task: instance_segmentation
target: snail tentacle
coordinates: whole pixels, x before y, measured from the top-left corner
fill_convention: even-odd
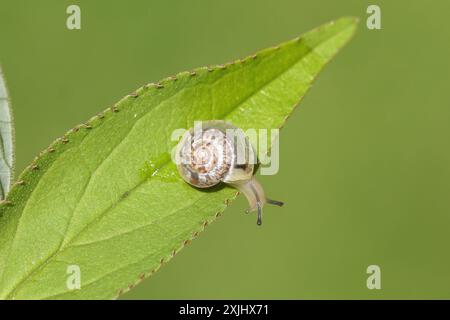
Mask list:
[[[284,206],[284,202],[276,200],[270,199],[266,199],[266,202],[269,204],[275,205],[280,207]]]

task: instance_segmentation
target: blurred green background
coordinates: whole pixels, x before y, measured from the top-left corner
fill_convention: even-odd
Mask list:
[[[263,228],[256,227],[254,215],[245,216],[246,200],[240,197],[221,218],[156,274],[122,297],[147,299],[184,298],[224,299],[385,298],[450,298],[450,147],[450,96],[448,91],[450,70],[450,34],[447,20],[450,7],[449,1],[410,1],[316,0],[136,1],[0,0],[0,60],[9,85],[15,115],[17,139],[17,167],[18,173],[43,149],[69,129],[109,106],[139,86],[194,67],[231,61],[298,35],[327,21],[346,15],[362,17],[357,36],[323,72],[281,133],[280,171],[277,175],[260,177],[270,197],[286,201],[285,208],[266,208]],[[378,4],[382,11],[382,30],[368,30],[365,25],[368,4]],[[66,8],[71,3],[81,7],[82,30],[69,31],[66,27]],[[366,268],[373,263],[381,267],[381,290],[368,290]]]

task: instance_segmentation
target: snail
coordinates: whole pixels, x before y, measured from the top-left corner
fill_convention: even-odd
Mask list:
[[[248,139],[242,130],[228,122],[216,120],[198,122],[183,135],[175,150],[175,159],[180,176],[189,184],[198,188],[209,188],[222,183],[228,184],[237,189],[245,195],[249,203],[249,207],[246,212],[257,211],[257,224],[262,225],[262,209],[265,203],[282,206],[283,202],[272,200],[267,198],[262,187],[254,175],[255,165],[257,161],[254,150]]]

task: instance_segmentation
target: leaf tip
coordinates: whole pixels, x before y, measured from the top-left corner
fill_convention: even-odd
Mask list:
[[[351,35],[353,35],[357,29],[358,25],[359,25],[360,19],[359,17],[349,16],[345,16],[336,20],[335,23],[343,26],[347,26]]]

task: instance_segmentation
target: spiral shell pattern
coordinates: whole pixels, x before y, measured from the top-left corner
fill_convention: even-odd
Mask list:
[[[214,128],[208,128],[202,131],[200,136],[195,136],[192,131],[185,135],[180,143],[177,151],[178,159],[178,169],[184,180],[190,184],[200,188],[205,188],[213,186],[224,180],[226,175],[229,173],[234,161],[234,152],[232,144],[228,141],[225,133],[218,129]]]

